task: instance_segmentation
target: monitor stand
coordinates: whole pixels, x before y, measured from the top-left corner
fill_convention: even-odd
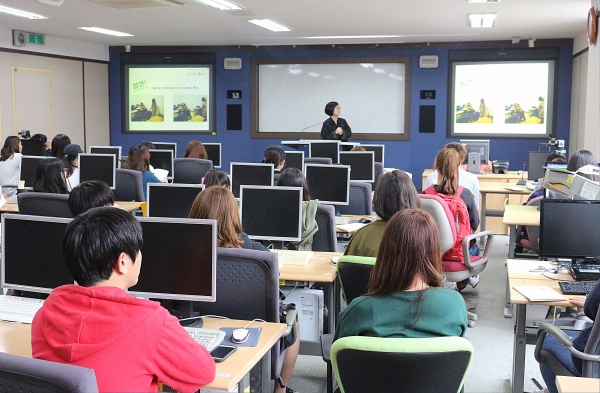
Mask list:
[[[338,206],[339,205],[333,205],[335,210],[335,216],[341,216]]]
[[[200,317],[198,312],[193,311],[193,306],[194,302],[188,301],[172,300],[168,300],[160,300],[161,305],[168,310],[170,314],[176,317],[180,320],[180,325],[185,326],[202,327],[203,323],[202,318]]]

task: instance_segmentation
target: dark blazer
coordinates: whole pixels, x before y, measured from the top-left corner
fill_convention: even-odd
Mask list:
[[[331,140],[338,139],[344,142],[348,141],[352,134],[351,129],[345,119],[341,118],[337,118],[337,124],[330,118],[324,122],[322,127],[321,132],[322,139],[327,140]],[[335,134],[335,130],[339,127],[341,127],[343,131],[342,135]]]

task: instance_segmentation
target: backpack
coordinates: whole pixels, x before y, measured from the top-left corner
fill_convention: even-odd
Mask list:
[[[429,186],[424,192],[431,195],[436,195],[442,198],[447,204],[456,224],[456,230],[457,236],[455,244],[442,256],[442,259],[446,261],[452,261],[463,262],[462,240],[472,233],[469,214],[466,204],[460,197],[461,194],[464,188],[459,185],[457,192],[457,196],[448,195],[436,192],[434,186]]]

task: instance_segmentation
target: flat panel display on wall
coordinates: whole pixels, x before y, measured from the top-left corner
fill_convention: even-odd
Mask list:
[[[462,50],[449,52],[449,79],[448,136],[463,138],[467,137],[486,138],[494,137],[521,138],[545,138],[552,134],[555,114],[556,72],[558,50],[550,49],[537,49],[511,50]]]

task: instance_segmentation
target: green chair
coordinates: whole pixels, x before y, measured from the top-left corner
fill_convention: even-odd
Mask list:
[[[473,347],[467,339],[460,337],[415,338],[388,338],[353,336],[339,339],[333,343],[331,350],[331,359],[341,393],[377,392],[382,393],[422,393],[459,392],[462,388],[472,361]]]

